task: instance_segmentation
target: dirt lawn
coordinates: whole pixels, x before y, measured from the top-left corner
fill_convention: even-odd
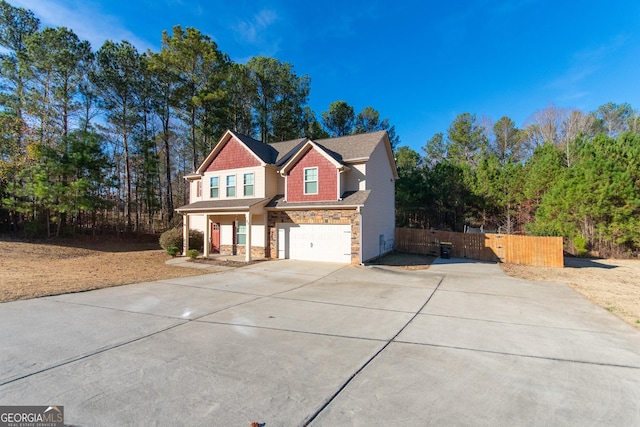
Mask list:
[[[0,235],[0,302],[96,289],[113,286],[211,273],[210,271],[173,266],[164,264],[170,257],[160,248],[155,237],[137,240],[112,238],[61,240],[36,243],[13,241]],[[565,258],[565,269],[502,264],[502,268],[509,275],[530,280],[566,283],[589,299],[640,329],[640,260],[599,260],[572,258]],[[434,258],[426,256],[394,253],[386,256],[375,263],[406,269],[428,269]]]
[[[160,247],[155,237],[135,240],[128,239],[102,238],[95,241],[91,239],[54,240],[43,243],[31,243],[7,240],[0,235],[0,302],[82,291],[127,284],[211,273],[211,271],[165,265],[165,261],[170,258]]]
[[[629,323],[640,329],[640,260],[592,259],[573,258],[565,257],[565,268],[556,268],[525,266],[510,264],[502,264],[503,270],[511,276],[537,281],[560,282],[567,284],[590,300],[613,313]]]

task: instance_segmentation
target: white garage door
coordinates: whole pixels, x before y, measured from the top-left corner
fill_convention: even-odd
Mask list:
[[[351,225],[319,224],[278,224],[278,258],[345,263],[351,263]]]

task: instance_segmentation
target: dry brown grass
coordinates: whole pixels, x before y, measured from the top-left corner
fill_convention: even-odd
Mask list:
[[[165,261],[170,258],[159,246],[155,237],[137,240],[106,238],[93,239],[56,240],[41,242],[25,242],[8,240],[0,235],[0,302],[89,290],[120,285],[211,273],[207,270],[187,268],[167,265]],[[566,283],[584,296],[640,329],[640,260],[597,260],[573,258],[565,258],[565,268],[551,268],[502,264],[504,271],[511,276],[532,280]],[[428,269],[434,258],[428,256],[393,253],[371,263],[386,265],[409,270]]]
[[[101,238],[97,240],[85,239],[64,239],[33,243],[7,240],[0,237],[0,302],[96,289],[127,284],[210,273],[210,271],[165,265],[165,261],[170,258],[159,246],[156,238],[135,240],[127,239]]]
[[[502,264],[503,270],[511,276],[536,281],[559,282],[567,284],[590,300],[618,316],[635,327],[640,329],[640,260],[602,259],[592,259],[570,258],[566,257],[565,268],[538,267],[509,264]]]

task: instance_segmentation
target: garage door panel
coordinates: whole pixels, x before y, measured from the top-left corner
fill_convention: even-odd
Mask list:
[[[338,225],[330,224],[280,224],[278,228],[278,257],[302,260],[351,263],[351,226],[342,224]]]

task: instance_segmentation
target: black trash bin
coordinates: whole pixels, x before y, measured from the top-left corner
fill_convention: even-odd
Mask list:
[[[452,242],[441,242],[440,245],[440,257],[444,259],[449,259],[451,255],[452,246]]]

